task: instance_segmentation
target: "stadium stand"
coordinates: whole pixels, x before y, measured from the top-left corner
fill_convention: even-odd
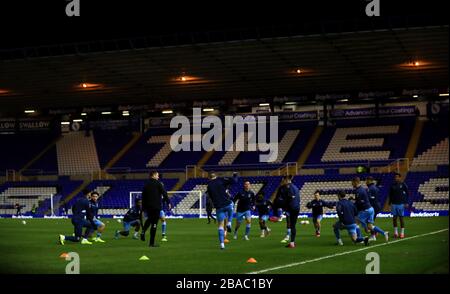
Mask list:
[[[43,133],[33,133],[11,134],[2,134],[1,137],[2,144],[0,144],[0,170],[4,170],[8,169],[19,170],[23,168],[26,164],[36,156],[48,145],[55,139],[55,135],[45,132]],[[20,154],[20,156],[11,156],[16,154]],[[48,169],[46,165],[44,169]]]
[[[336,121],[335,126],[325,128],[318,140],[314,149],[306,162],[308,164],[317,164],[330,163],[343,165],[357,161],[365,161],[370,160],[375,163],[404,157],[414,123],[414,118],[406,118],[386,119],[381,120],[371,119],[353,119]]]
[[[63,175],[70,175],[88,173],[100,170],[100,166],[95,142],[91,132],[89,136],[86,136],[84,132],[72,132],[63,134],[63,137],[56,144],[58,164],[58,174]]]
[[[83,181],[73,181],[65,179],[63,179],[56,181],[35,181],[13,182],[7,182],[0,187],[0,203],[1,207],[0,212],[6,214],[15,214],[14,204],[18,203],[23,207],[22,214],[29,215],[34,204],[37,209],[36,214],[41,216],[47,214],[51,214],[50,207],[50,194],[54,195],[54,202],[55,208],[59,202],[77,188]]]

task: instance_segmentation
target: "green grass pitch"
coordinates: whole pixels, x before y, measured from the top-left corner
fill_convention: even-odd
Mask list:
[[[180,274],[211,273],[240,274],[276,268],[265,273],[273,274],[314,273],[364,273],[368,262],[365,258],[368,252],[377,252],[380,257],[380,272],[385,274],[406,273],[449,273],[448,216],[435,218],[406,218],[407,238],[399,242],[386,243],[381,238],[362,251],[364,246],[351,243],[346,231],[341,231],[345,246],[340,247],[336,246],[331,226],[335,219],[325,219],[322,224],[322,236],[316,239],[311,221],[309,225],[298,225],[297,248],[288,250],[280,241],[284,237],[285,223],[268,223],[272,230],[271,235],[266,238],[259,238],[260,229],[255,218],[253,222],[250,241],[243,240],[242,235],[245,228],[241,226],[239,240],[232,240],[222,252],[218,247],[216,224],[212,223],[208,225],[204,219],[167,219],[168,242],[159,242],[160,248],[149,248],[147,243],[130,237],[113,240],[114,231],[123,226],[115,220],[106,218],[107,228],[103,237],[107,242],[103,244],[83,245],[66,242],[65,246],[58,245],[58,234],[72,234],[73,230],[69,219],[29,219],[25,226],[20,219],[0,219],[0,246],[1,258],[0,273],[45,273],[64,274],[67,262],[58,256],[64,252],[77,252],[80,257],[80,272],[85,274],[92,273],[176,273]],[[377,224],[385,230],[392,231],[391,219],[377,219]],[[138,261],[142,255],[149,256],[149,261]],[[255,258],[257,263],[245,263],[249,257]],[[349,254],[338,254],[345,252]]]

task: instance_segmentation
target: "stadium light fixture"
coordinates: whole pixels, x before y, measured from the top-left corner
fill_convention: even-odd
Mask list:
[[[416,95],[413,95],[413,98],[418,98],[420,96]]]
[[[260,103],[259,106],[262,107],[266,106],[270,106],[270,103]]]
[[[123,111],[122,114],[122,116],[130,116],[130,115],[129,111]]]
[[[81,119],[74,119],[73,122],[83,122],[83,120]]]
[[[109,111],[105,111],[100,113],[103,115],[109,115],[112,113]]]
[[[212,112],[215,110],[212,108],[205,108],[204,107],[203,112]]]
[[[350,100],[346,99],[342,99],[338,100],[338,102],[347,102]]]
[[[35,113],[35,110],[29,109],[27,110],[25,110],[24,113],[28,114]]]
[[[163,109],[162,114],[172,114],[173,112],[173,110],[164,110]]]
[[[60,123],[62,124],[60,125],[70,125],[70,122],[66,121],[64,121]]]
[[[83,112],[82,114],[81,112],[81,116],[87,116],[87,113]]]
[[[82,87],[85,88],[87,88],[87,84],[86,83],[82,83]]]
[[[295,105],[298,103],[296,102],[285,102],[285,105]]]
[[[439,94],[440,97],[444,97],[449,96],[449,93],[443,93]]]
[[[302,71],[299,67],[297,70],[296,68],[296,73],[299,74],[303,73],[302,72]]]

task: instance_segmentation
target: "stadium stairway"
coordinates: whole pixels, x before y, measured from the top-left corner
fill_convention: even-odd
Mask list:
[[[67,203],[73,198],[80,193],[89,185],[90,181],[84,180],[83,181],[73,192],[72,192],[68,195],[61,201],[55,205],[55,210],[57,210],[66,203]],[[47,213],[49,212],[48,210]]]
[[[118,152],[114,156],[105,166],[103,170],[103,171],[107,171],[108,169],[112,167],[129,151],[141,137],[142,135],[142,133],[137,132],[133,132],[133,134],[131,140]]]
[[[409,161],[411,164],[413,159],[416,152],[417,148],[418,147],[424,125],[424,121],[419,119],[416,119],[415,125],[409,142],[405,156]]]
[[[312,151],[323,130],[323,126],[316,126],[316,127],[304,150],[303,151],[300,155],[297,161],[298,166],[301,168],[308,158]]]
[[[19,170],[19,174],[21,174],[36,162],[54,146],[58,143],[57,142],[62,138],[60,137],[58,137],[49,144],[38,154],[32,159],[27,163]]]

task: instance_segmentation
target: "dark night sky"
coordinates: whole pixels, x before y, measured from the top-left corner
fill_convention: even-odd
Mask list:
[[[68,18],[64,11],[67,0],[30,1],[16,0],[0,1],[0,20],[1,30],[0,49],[94,40],[150,36],[187,32],[201,32],[228,29],[248,28],[275,25],[280,25],[362,18],[366,18],[363,10],[368,0],[319,1],[247,1],[141,1],[81,0],[81,16]],[[381,17],[403,15],[443,16],[445,1],[433,0],[423,1],[381,0]]]

